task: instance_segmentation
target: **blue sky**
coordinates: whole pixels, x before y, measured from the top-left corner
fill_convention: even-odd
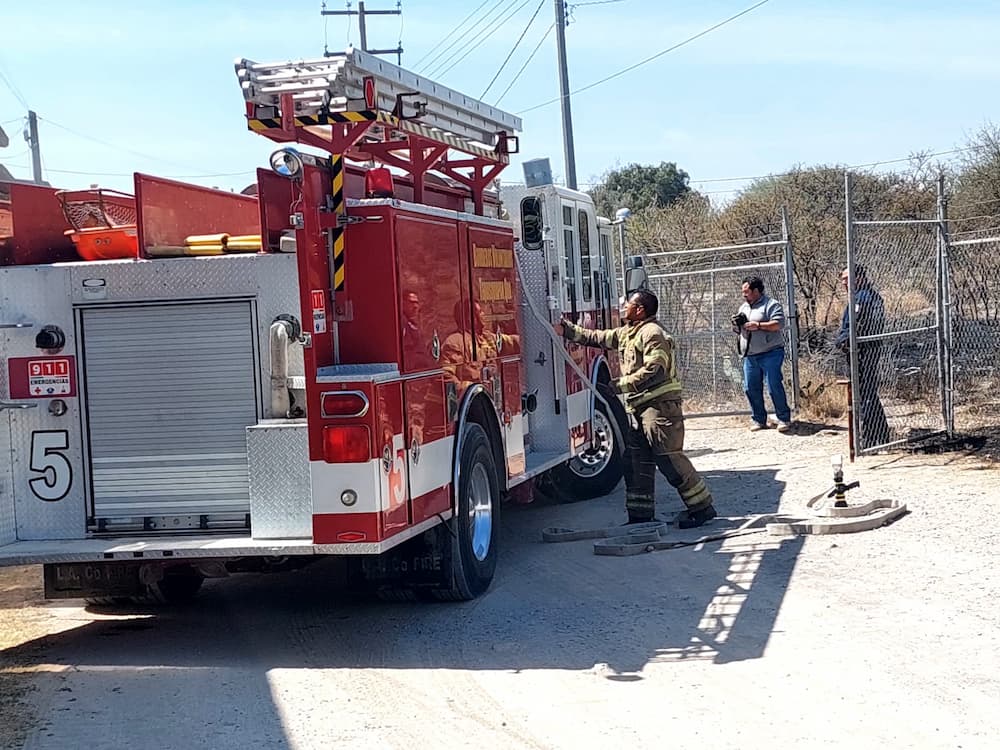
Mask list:
[[[800,162],[858,164],[904,157],[918,150],[944,151],[963,145],[966,137],[989,121],[1000,123],[1000,54],[1000,3],[984,0],[954,0],[947,4],[917,0],[771,0],[752,13],[615,80],[572,97],[579,183],[591,183],[610,167],[673,160],[690,174],[694,185],[721,199],[741,182],[698,182],[781,172]],[[350,33],[345,18],[320,18],[320,1],[205,0],[139,1],[0,0],[0,70],[17,93],[0,81],[0,121],[12,139],[0,159],[17,177],[30,177],[30,160],[19,130],[25,102],[39,114],[45,178],[60,187],[103,186],[129,190],[131,171],[179,177],[201,184],[241,189],[275,146],[246,130],[233,60],[242,57],[263,61],[321,56],[325,40],[332,51],[358,40],[357,21]],[[626,0],[596,4],[571,1],[573,22],[567,29],[571,89],[579,88],[636,63],[754,4],[755,0]],[[553,22],[552,0],[489,0],[481,12],[511,18],[455,66],[432,77],[471,96],[481,95],[541,2],[539,16],[485,100],[493,104]],[[424,57],[483,0],[402,0],[403,66],[422,72],[437,53]],[[517,114],[559,95],[552,33],[500,105]],[[563,175],[559,104],[525,111],[520,158],[551,157],[556,175]],[[369,45],[392,48],[400,38],[399,17],[369,18]],[[395,0],[367,0],[368,9],[395,8]],[[516,161],[503,176],[513,182],[523,177]],[[451,51],[430,69],[451,66]],[[329,9],[344,9],[345,0],[327,0]]]

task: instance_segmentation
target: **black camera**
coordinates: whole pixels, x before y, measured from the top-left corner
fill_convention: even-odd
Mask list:
[[[740,328],[745,325],[748,321],[747,317],[744,313],[740,312],[731,317],[731,322],[735,327]]]

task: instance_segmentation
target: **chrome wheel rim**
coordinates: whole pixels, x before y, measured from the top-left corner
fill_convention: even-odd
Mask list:
[[[468,520],[471,544],[474,557],[481,562],[485,560],[489,554],[492,534],[492,519],[493,501],[487,468],[480,463],[476,463],[472,469],[468,484],[469,501]]]
[[[568,466],[573,473],[582,478],[590,478],[599,474],[606,468],[612,457],[614,450],[614,434],[609,421],[604,412],[600,410],[595,410],[592,425],[594,434],[593,447],[569,460]]]

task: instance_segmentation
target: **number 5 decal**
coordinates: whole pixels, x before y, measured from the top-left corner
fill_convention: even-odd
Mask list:
[[[44,501],[53,502],[61,500],[68,494],[72,484],[72,467],[63,452],[69,449],[68,431],[37,431],[32,433],[30,470],[42,475],[29,480],[29,485],[34,495]]]

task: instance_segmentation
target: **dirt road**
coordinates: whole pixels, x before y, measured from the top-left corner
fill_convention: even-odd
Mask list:
[[[581,747],[768,748],[781,747],[994,748],[1000,735],[1000,564],[996,535],[1000,473],[964,456],[871,457],[847,469],[863,486],[856,498],[895,497],[908,503],[911,513],[886,529],[854,535],[788,538],[760,535],[629,558],[595,557],[588,542],[547,545],[539,541],[543,526],[598,526],[621,521],[622,493],[580,505],[508,507],[503,522],[505,550],[495,585],[481,600],[461,605],[391,604],[345,600],[325,563],[295,573],[212,581],[192,608],[109,615],[71,604],[34,602],[41,573],[33,570],[31,586],[6,591],[25,574],[0,570],[3,687],[20,701],[3,704],[2,746],[36,749],[169,748],[577,748]],[[753,512],[800,512],[806,499],[830,485],[829,455],[845,448],[843,433],[751,434],[731,422],[699,420],[690,423],[688,445],[716,494],[723,529]],[[665,517],[679,508],[677,499],[661,480],[659,507]],[[699,535],[674,530],[677,539]]]

